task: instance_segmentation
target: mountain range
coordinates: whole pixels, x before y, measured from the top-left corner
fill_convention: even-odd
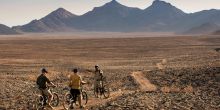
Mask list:
[[[220,30],[216,30],[218,31],[213,32],[214,35],[220,35]]]
[[[205,23],[199,26],[194,27],[190,29],[187,31],[183,32],[183,34],[209,34],[214,32],[218,30],[219,28],[220,30],[220,26],[217,25],[213,23]]]
[[[83,31],[97,31],[120,32],[169,32],[182,33],[186,32],[193,33],[200,33],[200,29],[202,30],[206,28],[206,25],[211,28],[208,32],[220,30],[220,28],[216,29],[220,26],[220,10],[214,9],[208,10],[204,10],[199,12],[191,13],[186,13],[171,4],[164,1],[156,0],[152,3],[152,5],[145,9],[141,9],[132,7],[128,7],[121,4],[115,0],[113,0],[100,7],[96,7],[92,10],[80,16],[78,16],[62,8],[56,10],[44,17],[38,20],[34,20],[27,24],[20,26],[15,26],[11,28],[19,32],[48,32]]]
[[[73,17],[77,17],[77,16],[69,12],[62,8],[60,8],[44,17],[39,20],[34,20],[27,24],[22,26],[18,26],[12,27],[12,29],[17,30],[19,32],[45,32],[62,31],[69,31],[73,30],[72,28],[67,25],[69,20],[75,18]]]
[[[10,35],[17,34],[19,33],[9,27],[5,25],[1,24],[0,25],[0,35]]]

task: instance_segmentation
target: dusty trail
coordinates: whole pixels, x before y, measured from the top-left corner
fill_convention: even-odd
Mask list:
[[[133,72],[131,75],[136,81],[139,85],[141,91],[145,91],[150,92],[158,90],[157,89],[157,87],[153,84],[145,77],[141,71],[137,71],[139,72]]]
[[[106,99],[102,97],[103,98],[99,98],[89,97],[89,100],[86,106],[83,110],[86,110],[93,106],[94,106],[106,103],[112,100],[114,100],[123,94],[128,92],[129,91],[124,91],[118,90],[120,91],[112,92],[111,93],[110,97]],[[54,110],[65,110],[62,105],[61,106],[54,108]],[[74,110],[80,110],[80,109],[76,107]],[[60,103],[62,104],[62,102]]]
[[[131,76],[134,78],[139,85],[141,91],[152,92],[157,90],[157,87],[148,80],[141,71],[137,71],[139,72],[132,72]],[[89,98],[88,104],[86,106],[84,110],[86,110],[94,106],[95,106],[106,103],[108,102],[116,99],[123,94],[125,94],[130,92],[132,91],[124,91],[118,90],[120,91],[112,92],[111,91],[111,95],[110,98],[106,99],[102,98],[95,98],[93,97]],[[55,108],[55,110],[64,110],[62,105],[61,107],[60,105],[60,107]]]

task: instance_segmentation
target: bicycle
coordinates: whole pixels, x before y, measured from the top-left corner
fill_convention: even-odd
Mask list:
[[[94,88],[94,93],[95,97],[99,97],[100,96],[101,98],[102,94],[105,98],[109,98],[110,96],[110,90],[108,85],[106,81],[106,78],[104,77],[102,78],[100,79],[102,80],[98,80],[99,82],[99,86],[96,88]]]
[[[65,110],[70,110],[71,108],[70,109],[71,104],[75,104],[75,106],[79,105],[77,104],[78,98],[77,99],[78,96],[74,98],[73,97],[70,92],[71,88],[67,87],[68,88],[64,88],[64,90],[68,90],[69,91],[65,93],[64,98],[63,106]],[[82,105],[84,105],[85,106],[88,102],[88,96],[86,91],[84,90],[82,85],[81,84],[81,89],[80,89],[82,97],[82,103],[81,101]]]
[[[37,96],[35,100],[35,104],[34,107],[38,110],[44,110],[46,105],[47,105],[48,101],[47,103],[48,99],[48,97],[46,95],[42,94],[41,94]],[[53,107],[57,107],[59,104],[59,97],[57,93],[56,92],[52,92],[53,96],[52,100],[51,101],[51,106]],[[51,87],[53,86],[49,86],[47,87]]]

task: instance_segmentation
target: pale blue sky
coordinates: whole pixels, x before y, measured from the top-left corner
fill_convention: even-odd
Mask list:
[[[112,0],[0,0],[0,24],[5,24],[9,26],[22,25],[27,23],[34,19],[38,19],[44,17],[44,16],[60,7],[62,7],[75,14],[80,15],[81,15],[91,10],[95,7],[101,6],[102,5]],[[164,0],[162,1],[166,1],[179,8],[185,12],[189,13],[203,10],[208,9],[220,9],[220,0]],[[146,8],[152,4],[153,0],[116,0],[119,2],[124,5],[132,7],[137,7],[142,9]]]

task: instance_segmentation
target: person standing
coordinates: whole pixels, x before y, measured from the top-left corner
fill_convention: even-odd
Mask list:
[[[69,79],[69,87],[71,88],[70,91],[71,94],[73,98],[73,101],[77,101],[76,100],[78,96],[78,100],[79,102],[80,108],[83,108],[82,101],[82,100],[81,85],[87,83],[83,81],[82,80],[82,79],[80,75],[78,73],[78,69],[73,69],[72,72],[74,73],[70,74]],[[73,108],[73,102],[70,107],[71,108]]]
[[[47,96],[48,97],[48,101],[47,106],[49,106],[52,110],[53,108],[50,103],[51,103],[51,101],[53,97],[52,93],[48,87],[48,83],[49,84],[53,87],[57,87],[47,78],[46,74],[49,72],[44,68],[42,68],[41,71],[41,75],[38,76],[36,82],[37,86],[38,84],[38,89],[39,89],[42,95],[43,96]]]
[[[102,81],[101,83],[102,79],[103,81],[103,72],[99,67],[98,65],[95,65],[94,80],[94,89],[97,94],[97,98],[99,93],[101,94],[101,91],[99,90],[101,86]]]

